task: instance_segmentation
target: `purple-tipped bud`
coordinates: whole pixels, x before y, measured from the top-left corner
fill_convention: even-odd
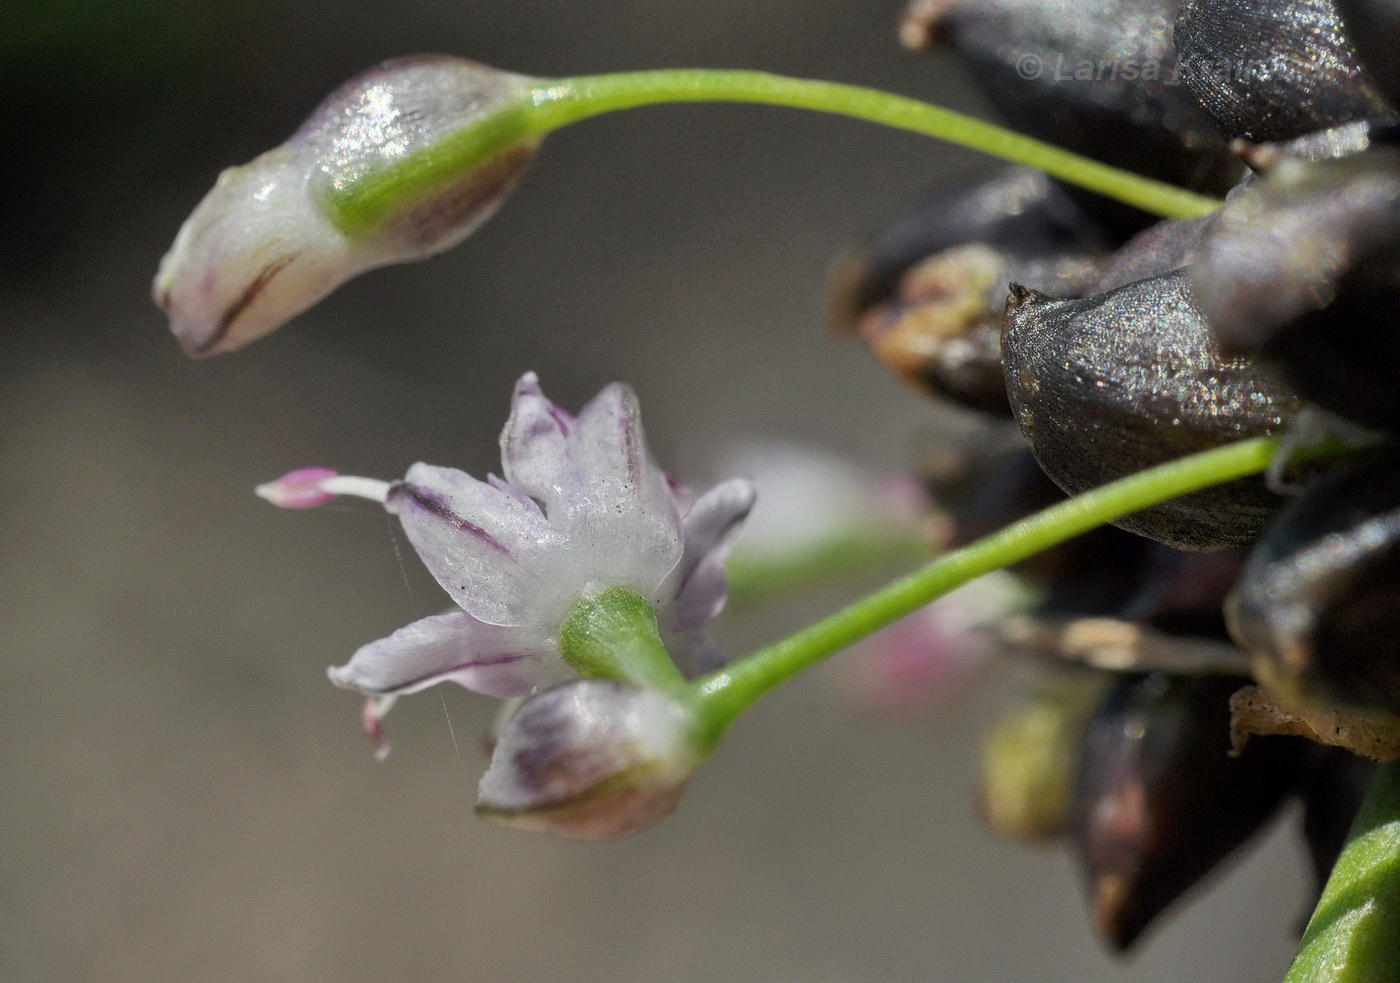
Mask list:
[[[169,315],[172,330],[189,355],[201,356],[233,350],[268,333],[321,300],[345,280],[374,267],[425,258],[459,243],[494,212],[534,153],[533,137],[511,142],[463,173],[418,166],[383,195],[372,218],[354,222],[333,210],[332,200],[360,182],[412,164],[452,135],[507,111],[526,93],[528,79],[467,61],[441,56],[418,56],[386,62],[347,82],[323,102],[287,142],[242,166],[227,169],[186,222],[161,263],[152,288],[156,304]]]
[[[500,733],[488,770],[480,781],[476,811],[485,818],[526,829],[549,832],[568,839],[598,841],[621,838],[651,826],[674,810],[685,785],[703,757],[695,745],[693,716],[685,706],[659,692],[608,680],[585,679],[559,685],[528,699]]]

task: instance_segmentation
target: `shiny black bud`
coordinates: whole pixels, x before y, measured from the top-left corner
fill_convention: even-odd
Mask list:
[[[1388,115],[1391,109],[1367,77],[1331,0],[1184,0],[1173,31],[1186,86],[1226,139],[1242,138],[1254,142],[1291,140],[1309,133],[1365,118]]]
[[[1335,470],[1316,480],[1280,514],[1255,547],[1227,606],[1235,638],[1252,654],[1257,678],[1289,701],[1317,707],[1400,715],[1400,453],[1392,451]]]
[[[1283,163],[1261,181],[1231,197],[1203,238],[1200,256],[1190,271],[1195,296],[1223,351],[1234,356],[1260,356],[1301,395],[1350,420],[1395,432],[1400,429],[1400,402],[1395,396],[1400,380],[1400,329],[1394,313],[1400,306],[1400,151],[1374,149],[1354,156],[1309,164]]]
[[[854,331],[898,378],[920,390],[962,406],[1000,416],[1010,416],[1000,364],[1000,324],[1006,302],[1006,284],[1015,279],[1058,294],[1076,295],[1098,279],[1098,265],[1107,254],[1108,234],[1040,172],[1012,167],[987,178],[939,190],[925,199],[838,268],[831,306],[833,320],[840,329]]]
[[[1003,356],[1008,392],[1017,421],[1043,470],[1064,490],[1074,495],[1154,465],[1241,439],[1278,432],[1297,409],[1297,400],[1253,363],[1223,358],[1194,302],[1185,271],[1176,271],[1081,300],[1055,300],[1024,289],[1014,289],[1005,324]],[[1172,500],[1118,521],[1120,527],[1185,551],[1208,551],[1248,545],[1281,502],[1260,480],[1247,479]]]
[[[972,76],[1001,115],[1018,130],[1129,170],[1210,193],[1223,193],[1234,181],[1240,167],[1178,80],[1177,55],[1172,43],[1171,24],[1179,8],[1177,0],[1118,0],[1112,4],[1081,0],[912,0],[901,23],[901,38],[909,48],[948,45],[972,70]]]

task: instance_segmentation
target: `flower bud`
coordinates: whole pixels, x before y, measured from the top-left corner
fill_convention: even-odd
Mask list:
[[[688,708],[657,691],[603,679],[583,679],[559,685],[529,698],[501,732],[488,769],[479,785],[476,811],[485,818],[526,829],[549,832],[569,839],[599,841],[621,838],[651,826],[674,810],[684,787],[701,758],[694,739],[695,722]]]
[[[1077,295],[1098,279],[1098,263],[1108,254],[1109,233],[1044,174],[1025,167],[1000,169],[991,176],[938,189],[896,219],[861,250],[844,261],[834,276],[831,315],[837,326],[855,333],[898,378],[929,394],[969,408],[1003,416],[1009,413],[1000,359],[1000,330],[1009,281],[1023,282],[1058,295]]]
[[[347,279],[374,267],[426,258],[459,243],[494,212],[533,154],[535,143],[513,114],[527,89],[527,79],[467,61],[441,56],[416,56],[383,63],[344,84],[321,104],[287,142],[244,165],[228,169],[187,220],[161,263],[152,288],[156,304],[169,315],[172,330],[188,354],[199,356],[233,350],[268,333],[319,301]],[[461,166],[443,147],[477,127],[476,164]]]
[[[1127,170],[1206,192],[1223,192],[1233,181],[1237,165],[1178,79],[1179,63],[1170,28],[1181,0],[1119,0],[1110,4],[1067,0],[910,0],[900,24],[900,37],[906,48],[948,47],[971,71],[971,79],[1009,124],[1024,133]],[[1119,224],[1131,224],[1134,216],[1095,202],[1091,206]]]
[[[1004,367],[1012,409],[1034,455],[1051,480],[1074,495],[1151,466],[1248,437],[1281,431],[1297,410],[1298,399],[1251,362],[1224,358],[1196,304],[1186,272],[1177,270],[1079,300],[1059,300],[1013,285],[1002,340]],[[1115,525],[1180,550],[1205,552],[1249,545],[1281,502],[1260,479],[1238,481],[1162,503],[1117,521]]]
[[[1204,237],[1198,262],[1190,270],[1192,291],[1225,357],[1259,357],[1305,399],[1354,422],[1394,433],[1400,431],[1400,409],[1394,396],[1400,362],[1400,336],[1388,327],[1396,311],[1400,263],[1400,153],[1389,147],[1374,147],[1363,154],[1309,164],[1293,161],[1281,163],[1263,180],[1231,196]]]

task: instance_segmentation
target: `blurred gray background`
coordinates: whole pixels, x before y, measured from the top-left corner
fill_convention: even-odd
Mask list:
[[[251,496],[252,485],[307,463],[391,478],[416,459],[488,470],[514,377],[533,367],[558,401],[574,407],[612,378],[638,387],[657,456],[696,481],[736,441],[781,438],[833,449],[877,469],[902,467],[917,436],[947,423],[823,325],[823,277],[831,259],[931,182],[983,166],[974,156],[851,122],[750,107],[670,107],[595,120],[552,137],[513,201],[468,244],[427,264],[372,273],[246,353],[194,364],[181,356],[148,299],[148,282],[175,229],[222,168],[279,143],[327,90],[377,59],[427,49],[543,76],[673,65],[751,67],[879,85],[981,112],[952,68],[900,54],[893,40],[894,3],[499,0],[20,1],[0,12],[0,53],[12,82],[0,254],[5,358],[0,359],[0,685],[6,696],[0,719],[0,979],[136,981],[948,981],[952,983],[1272,981],[1284,971],[1306,898],[1291,822],[1122,963],[1091,941],[1076,876],[1061,851],[1033,852],[994,841],[972,814],[974,746],[998,689],[918,723],[872,720],[820,672],[780,692],[740,723],[669,821],[632,840],[597,847],[566,843],[479,823],[470,810],[491,702],[445,687],[404,701],[390,718],[395,754],[376,764],[358,731],[357,700],[326,683],[324,666],[444,602],[373,508],[278,512]],[[718,634],[735,652],[762,643],[841,596],[724,622]]]

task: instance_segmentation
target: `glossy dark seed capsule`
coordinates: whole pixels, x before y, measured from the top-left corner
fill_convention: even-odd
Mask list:
[[[1251,743],[1238,758],[1229,756],[1228,698],[1240,681],[1156,675],[1123,676],[1095,713],[1086,731],[1078,778],[1073,825],[1078,858],[1087,880],[1094,923],[1105,943],[1125,951],[1162,912],[1258,830],[1276,810],[1297,777],[1303,742],[1276,737]]]
[[[1258,680],[1290,701],[1307,704],[1400,714],[1400,453],[1390,451],[1333,471],[1318,479],[1280,514],[1256,546],[1226,607],[1234,636],[1251,654]]]
[[[1186,86],[1226,139],[1242,138],[1254,142],[1283,141],[1356,120],[1388,115],[1391,109],[1365,73],[1331,0],[1184,0],[1173,32],[1180,59],[1181,76]]]
[[[1296,410],[1296,399],[1252,363],[1222,357],[1193,301],[1185,272],[1176,271],[1081,300],[1057,300],[1014,287],[1003,335],[1003,359],[1009,397],[1018,423],[1041,467],[1065,491],[1076,494],[1147,467],[1236,440],[1279,431]],[[1176,548],[1191,551],[1209,551],[1249,545],[1281,502],[1260,480],[1249,479],[1177,499],[1121,520],[1118,526]]]
[[[1400,309],[1400,152],[1374,149],[1351,157],[1308,164],[1282,163],[1264,179],[1230,198],[1203,239],[1199,258],[1191,270],[1193,292],[1223,351],[1234,356],[1263,358],[1304,397],[1355,422],[1400,431],[1400,334],[1396,314]]]
[[[833,313],[840,324],[849,325],[867,309],[892,297],[903,275],[919,261],[952,248],[979,243],[1022,260],[1061,255],[1100,255],[1114,246],[1110,234],[1040,171],[1021,167],[1003,167],[985,176],[938,186],[897,217],[845,262],[848,275],[833,299]]]
[[[1353,42],[1367,73],[1386,97],[1394,104],[1400,104],[1400,0],[1335,0],[1348,35]]]
[[[949,45],[972,70],[972,75],[1001,115],[1016,129],[1135,172],[1212,193],[1223,193],[1234,181],[1239,169],[1207,118],[1177,80],[1177,63],[1170,26],[1177,13],[1178,0],[1118,0],[1112,4],[1080,0],[912,0],[901,23],[901,39],[911,49]]]
[[[1098,279],[1097,258],[1084,255],[1025,260],[981,243],[950,249],[922,260],[904,275],[893,298],[868,310],[859,320],[855,330],[881,362],[902,380],[924,392],[969,409],[1009,418],[1010,412],[1001,365],[1001,324],[1006,302],[1006,284],[1015,280],[1046,285],[1047,290],[1075,295]]]
[[[925,199],[839,268],[832,300],[832,318],[841,329],[854,331],[896,376],[922,390],[972,409],[1009,417],[1000,363],[1000,324],[1006,300],[1005,285],[1013,279],[1062,294],[1077,295],[1097,279],[1099,262],[1107,255],[1109,234],[1041,173],[1013,167],[990,177],[939,190]]]

